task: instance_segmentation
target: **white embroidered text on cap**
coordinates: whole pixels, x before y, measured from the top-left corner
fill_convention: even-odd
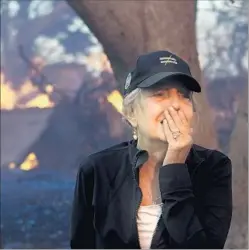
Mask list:
[[[177,63],[176,59],[171,57],[171,56],[167,57],[161,57],[159,58],[161,63],[167,65],[168,63],[172,63],[177,64]]]

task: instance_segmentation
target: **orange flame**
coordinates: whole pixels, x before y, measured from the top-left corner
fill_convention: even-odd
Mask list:
[[[36,156],[35,153],[31,152],[33,153],[31,153],[25,158],[24,162],[20,165],[20,169],[24,171],[28,171],[38,167],[39,163],[39,161],[38,161]],[[13,169],[17,167],[16,163],[14,162],[10,162],[8,166],[11,169]]]
[[[26,171],[28,171],[37,167],[38,167],[38,163],[39,164],[36,156],[33,152],[29,154],[24,161],[20,166],[20,169]]]
[[[17,163],[11,162],[10,161],[9,168],[12,169],[16,168],[16,164]]]
[[[5,80],[4,74],[0,72],[1,80],[0,90],[1,92],[1,109],[10,110],[17,108],[23,109],[26,108],[36,107],[41,108],[50,108],[54,107],[54,103],[50,101],[48,94],[51,94],[53,91],[53,86],[51,85],[47,85],[45,89],[45,90],[47,94],[42,94],[38,88],[32,85],[31,81],[28,80],[24,82],[18,90],[15,90],[12,85],[11,82]]]
[[[9,82],[5,81],[4,76],[1,72],[0,77],[1,75],[1,84],[0,82],[1,90],[1,109],[13,109],[17,100],[17,96],[13,90],[12,91],[11,84]]]
[[[107,97],[108,102],[110,102],[119,113],[122,113],[123,98],[119,91],[115,90],[111,92]]]

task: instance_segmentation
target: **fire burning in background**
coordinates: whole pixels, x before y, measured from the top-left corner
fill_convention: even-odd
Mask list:
[[[4,110],[22,109],[35,108],[53,108],[55,104],[50,100],[49,96],[53,91],[53,85],[47,85],[45,89],[45,93],[41,93],[38,87],[34,86],[31,81],[27,80],[17,89],[13,89],[12,83],[6,80],[4,74],[0,71],[1,83],[0,81],[1,101],[1,109]],[[24,171],[28,171],[38,167],[39,163],[35,153],[31,152],[27,156],[23,162],[19,166],[14,162],[10,162],[8,166],[11,170],[12,169],[18,168]]]
[[[24,161],[19,167],[19,169],[20,169],[24,171],[28,171],[38,167],[39,163],[35,154],[33,152],[29,154]],[[12,162],[9,164],[9,168],[12,169],[16,168],[16,164],[15,162]]]
[[[49,93],[50,95],[53,91],[53,86],[51,85],[47,85],[45,91],[46,89],[46,94],[40,93],[40,90],[36,87],[32,85],[31,81],[28,80],[23,83],[19,89],[15,90],[13,87],[11,82],[5,80],[5,77],[3,73],[0,73],[1,79],[0,92],[1,90],[1,109],[7,110],[11,110],[17,108],[21,109],[28,108],[36,107],[39,108],[50,108],[54,107],[54,103],[49,99]]]
[[[112,104],[119,113],[122,113],[122,106],[123,98],[119,91],[115,90],[113,91],[107,96],[107,100]]]
[[[43,92],[28,79],[21,84],[19,88],[14,88],[13,84],[5,78],[4,72],[0,72],[1,82],[0,81],[1,101],[1,110],[8,110],[10,111],[16,109],[41,108],[39,109],[48,108],[53,108],[56,104],[50,100],[50,96],[54,91],[53,85],[47,85]],[[103,71],[112,72],[112,70],[108,59],[104,53],[97,54],[99,53],[88,56],[87,65],[91,68],[98,71]],[[8,164],[8,169],[19,169],[24,171],[28,171],[33,169],[39,167],[39,160],[34,152],[30,152],[25,158],[23,162],[20,165],[13,161]],[[110,93],[104,97],[110,103],[111,103],[117,112],[122,113],[122,106],[123,98],[118,90],[114,90]]]

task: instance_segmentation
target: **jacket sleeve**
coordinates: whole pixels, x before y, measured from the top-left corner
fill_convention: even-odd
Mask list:
[[[95,249],[95,233],[93,225],[93,211],[92,207],[93,187],[93,179],[92,174],[89,170],[89,165],[83,164],[80,168],[78,172],[76,182],[73,201],[71,222],[71,226],[70,245],[71,249]]]
[[[223,155],[212,168],[210,180],[210,185],[208,185],[208,189],[203,192],[202,201],[203,214],[197,216],[194,205],[196,201],[193,191],[188,169],[186,164],[171,164],[164,166],[160,169],[159,180],[163,204],[163,220],[171,238],[182,248],[219,249],[223,248],[226,240],[230,225],[232,214],[232,205],[231,162],[229,158]]]

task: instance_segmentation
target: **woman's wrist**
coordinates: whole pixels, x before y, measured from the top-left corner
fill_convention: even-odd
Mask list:
[[[189,153],[190,149],[190,148],[183,149],[179,150],[172,150],[169,148],[167,152],[163,162],[163,167],[164,165],[173,164],[184,164]]]

